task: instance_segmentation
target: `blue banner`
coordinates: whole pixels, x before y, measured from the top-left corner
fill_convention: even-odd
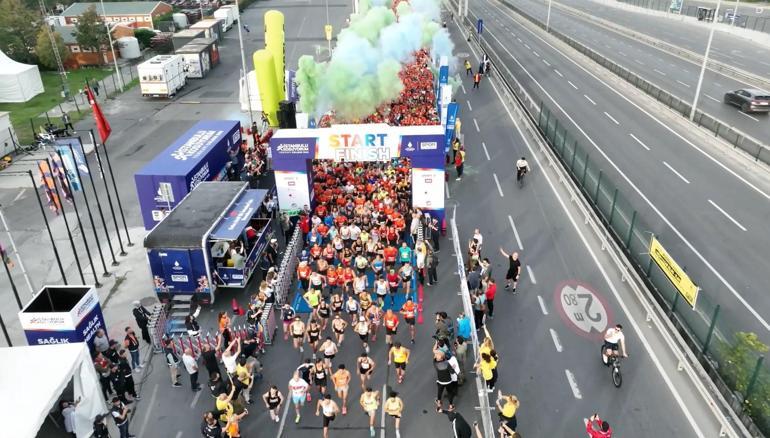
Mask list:
[[[447,107],[447,120],[445,130],[445,149],[448,153],[449,146],[454,136],[455,129],[456,125],[456,119],[459,108],[459,105],[455,102],[450,102]]]
[[[236,240],[243,232],[259,208],[262,201],[265,197],[267,191],[261,189],[245,190],[242,195],[219,222],[209,237],[213,240]]]
[[[449,68],[448,64],[444,63],[449,60],[447,60],[442,57],[441,62],[439,69],[439,76],[438,85],[436,93],[437,99],[436,98],[437,111],[440,115],[441,112],[442,92],[442,85],[448,84]]]
[[[158,252],[162,262],[165,286],[169,291],[190,292],[195,290],[196,286],[188,250],[163,250]]]
[[[82,143],[78,137],[69,137],[67,138],[60,138],[55,141],[56,145],[56,151],[61,154],[65,170],[72,190],[79,191],[83,188],[78,175],[78,170],[85,175],[89,175],[88,167],[85,160]]]

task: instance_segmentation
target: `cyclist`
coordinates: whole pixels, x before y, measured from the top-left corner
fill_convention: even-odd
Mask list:
[[[615,327],[611,327],[604,333],[603,356],[602,358],[605,365],[609,365],[609,356],[618,356],[620,350],[622,353],[623,357],[628,357],[625,342],[624,334],[622,331],[623,328],[621,324],[617,324]]]
[[[516,164],[517,176],[517,182],[521,182],[526,174],[530,171],[530,167],[525,157],[521,157],[521,159],[517,160]]]
[[[612,430],[608,422],[601,420],[598,414],[593,414],[590,418],[586,425],[586,431],[591,438],[612,438]]]

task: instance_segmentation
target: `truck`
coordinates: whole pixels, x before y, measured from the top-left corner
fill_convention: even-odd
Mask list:
[[[263,189],[248,189],[248,184],[241,182],[202,182],[193,189],[168,216],[163,219],[143,240],[152,277],[153,287],[160,302],[174,301],[179,295],[188,295],[198,303],[214,303],[218,288],[245,288],[256,269],[260,257],[274,236],[273,225],[269,212],[260,207],[274,191]]]
[[[158,55],[143,63],[138,65],[137,69],[140,82],[141,93],[143,97],[161,97],[170,98],[176,95],[176,93],[186,85],[187,76],[184,61],[181,56],[175,55]]]
[[[170,213],[179,202],[201,182],[227,180],[229,170],[231,175],[239,175],[244,161],[241,145],[242,141],[240,121],[230,120],[202,120],[179,137],[168,147],[134,175],[139,203],[145,229],[150,231],[165,217]]]
[[[233,25],[235,21],[235,15],[233,12],[233,8],[227,7],[222,7],[214,12],[213,16],[218,19],[222,21],[222,28],[224,32],[227,32]]]

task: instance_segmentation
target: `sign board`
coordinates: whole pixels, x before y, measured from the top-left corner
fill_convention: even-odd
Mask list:
[[[274,173],[277,192],[278,194],[278,202],[282,210],[300,210],[306,205],[311,206],[307,173],[296,171],[282,171],[276,170]]]
[[[444,169],[412,168],[412,198],[413,196],[412,206],[416,208],[431,210],[444,209],[444,189],[445,173]]]
[[[85,342],[92,346],[92,339],[98,329],[107,329],[101,309],[98,295],[94,286],[45,286],[35,296],[19,313],[19,319],[29,345],[42,345]]]
[[[608,309],[604,302],[603,297],[589,286],[577,281],[567,281],[558,286],[555,293],[556,306],[559,310],[562,317],[576,332],[584,336],[602,334],[610,325]]]
[[[698,296],[699,288],[690,278],[687,274],[668,253],[658,240],[653,236],[650,243],[649,253],[651,258],[662,271],[692,308],[694,307]]]

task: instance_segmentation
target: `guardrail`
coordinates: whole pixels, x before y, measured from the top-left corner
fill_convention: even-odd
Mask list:
[[[752,349],[755,339],[732,330],[727,321],[720,317],[720,306],[712,302],[705,292],[701,292],[695,308],[691,309],[682,306],[678,292],[659,269],[654,267],[648,251],[651,236],[655,234],[656,229],[646,223],[645,219],[597,164],[591,161],[589,151],[584,149],[552,112],[542,102],[534,100],[519,82],[485,39],[475,39],[482,50],[490,57],[508,96],[522,116],[528,118],[537,128],[529,131],[544,141],[559,161],[549,163],[552,167],[566,170],[565,177],[572,180],[581,193],[572,192],[572,200],[584,199],[592,213],[584,211],[586,224],[591,226],[602,241],[602,249],[608,251],[624,279],[639,279],[652,294],[646,294],[632,281],[628,282],[669,344],[680,347],[681,351],[674,351],[682,367],[690,376],[703,395],[717,397],[723,408],[712,406],[717,412],[732,409],[735,415],[726,417],[733,420],[732,426],[742,431],[744,436],[759,436],[770,431],[770,370],[764,362],[763,349]],[[647,303],[648,296],[655,300],[656,307]],[[612,247],[618,247],[622,253],[616,254]],[[708,387],[697,382],[712,382]],[[473,28],[469,20],[464,26]]]
[[[590,48],[551,27],[546,30],[545,24],[517,7],[502,0],[504,5],[539,27],[545,30],[603,67],[633,85],[637,88],[685,117],[689,118],[692,107],[691,103],[677,97],[646,79],[632,72],[628,69],[612,61]],[[734,128],[728,124],[701,110],[696,109],[694,121],[697,125],[709,130],[722,139],[753,157],[755,161],[770,164],[770,146]],[[740,77],[736,69],[718,71],[726,72],[735,77]],[[635,38],[643,39],[643,35],[636,32],[630,31]],[[770,81],[763,79],[759,82],[770,84]],[[560,8],[572,9],[563,5],[559,4]],[[578,10],[575,14],[587,15]],[[677,48],[681,52],[691,52]]]

